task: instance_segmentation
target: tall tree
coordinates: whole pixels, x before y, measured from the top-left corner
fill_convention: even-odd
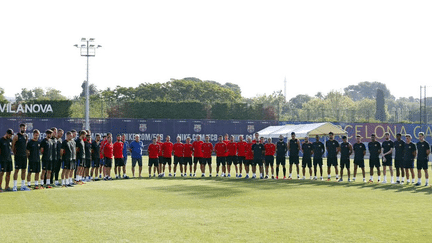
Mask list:
[[[2,88],[0,88],[0,103],[7,103],[8,102],[4,96],[4,89]]]
[[[383,92],[385,98],[394,100],[394,96],[392,96],[390,92],[387,88],[385,84],[378,82],[372,82],[364,81],[366,82],[361,82],[356,85],[351,85],[345,88],[344,89],[345,95],[348,95],[352,100],[357,101],[358,101],[365,98],[371,99],[375,99],[376,98],[375,94],[377,89],[381,89]]]
[[[380,89],[377,89],[376,94],[376,112],[375,119],[381,121],[385,121],[387,120],[385,106],[384,91]]]
[[[21,102],[19,101],[40,100],[67,100],[66,96],[61,95],[61,91],[51,88],[47,88],[46,91],[40,87],[36,87],[36,88],[29,90],[25,88],[23,88],[21,92],[16,94],[15,95],[16,101]]]
[[[89,96],[98,94],[99,92],[96,86],[97,85],[91,84],[89,86]],[[85,87],[86,81],[83,81],[82,86],[81,84],[82,89],[82,93],[81,91],[79,98],[80,96],[80,98],[85,97]]]

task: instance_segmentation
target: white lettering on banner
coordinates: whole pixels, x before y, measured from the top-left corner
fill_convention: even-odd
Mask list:
[[[38,112],[46,113],[51,112],[52,114],[53,110],[51,104],[18,104],[16,111],[12,108],[12,104],[8,103],[10,104],[0,104],[0,112],[5,113],[40,113]]]

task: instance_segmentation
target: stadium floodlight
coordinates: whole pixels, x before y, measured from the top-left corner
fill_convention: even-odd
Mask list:
[[[103,46],[99,45],[95,48],[95,45],[89,45],[89,42],[94,42],[95,38],[81,38],[81,42],[86,42],[86,44],[82,44],[80,47],[80,52],[81,56],[87,57],[87,68],[85,84],[85,95],[86,99],[85,112],[85,129],[89,130],[90,129],[89,116],[89,57],[94,57],[96,48],[102,47]],[[73,45],[78,48],[78,44]]]

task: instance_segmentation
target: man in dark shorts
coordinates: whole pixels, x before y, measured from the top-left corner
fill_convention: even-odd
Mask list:
[[[378,179],[378,183],[380,183],[381,176],[380,167],[381,166],[380,163],[379,155],[381,154],[381,145],[377,140],[376,142],[376,138],[375,134],[371,134],[371,142],[368,143],[369,155],[370,153],[369,160],[370,174],[370,178],[369,182],[372,183],[373,183],[373,168],[376,167],[377,169]]]
[[[84,165],[86,157],[85,150],[85,142],[84,142],[87,132],[83,130],[79,132],[79,137],[75,140],[76,144],[76,159],[77,163],[76,178],[75,180],[77,185],[78,184],[80,185],[84,184],[83,179]]]
[[[362,139],[360,135],[357,135],[356,138],[356,142],[353,146],[354,156],[354,170],[353,181],[357,180],[356,179],[357,172],[357,168],[360,167],[362,171],[363,178],[363,182],[366,182],[365,175],[364,157],[366,153],[366,147],[363,142],[362,144],[361,138]]]
[[[26,133],[26,125],[24,124],[20,124],[19,128],[20,128],[19,132],[13,137],[12,144],[12,150],[15,156],[15,161],[14,182],[13,191],[17,191],[17,185],[18,173],[21,169],[21,178],[22,182],[21,185],[21,190],[24,191],[29,191],[30,189],[25,186],[25,179],[27,164],[26,146],[28,139],[28,137]]]
[[[162,147],[163,163],[161,167],[162,167],[162,176],[165,176],[165,170],[166,164],[168,164],[169,172],[169,177],[173,176],[172,175],[171,172],[172,158],[173,148],[173,144],[170,140],[170,136],[168,134],[166,137],[166,143],[165,141],[162,145]]]
[[[53,143],[51,138],[52,134],[52,130],[48,129],[45,133],[46,133],[46,137],[42,140],[40,145],[42,157],[42,170],[41,183],[41,187],[44,187],[44,179],[46,179],[46,183],[45,188],[52,188],[50,181],[51,177],[51,173],[53,166],[52,154],[53,150]]]
[[[115,171],[116,179],[121,179],[122,168],[124,167],[123,148],[124,145],[122,139],[121,140],[121,135],[117,135],[117,141],[114,143],[113,148],[113,153],[115,164]],[[128,179],[127,178],[126,174],[123,174],[123,178],[126,179]]]
[[[164,160],[163,155],[162,145],[163,145],[162,139],[162,135],[158,134],[156,138],[156,141],[159,146],[159,151],[160,149],[158,156],[158,177],[162,177],[162,168]]]
[[[3,178],[3,176],[6,172],[5,181],[5,191],[12,191],[12,190],[9,186],[10,179],[10,175],[12,170],[12,156],[11,158],[12,144],[13,131],[12,129],[8,129],[5,135],[1,138],[0,139],[0,163],[1,167],[0,178],[0,192],[2,192],[2,188],[1,186]]]
[[[425,135],[422,131],[418,134],[419,140],[416,145],[417,149],[417,163],[418,177],[418,181],[415,185],[420,187],[421,183],[422,174],[421,170],[423,169],[425,174],[425,186],[428,186],[429,182],[428,169],[428,159],[430,152],[430,147],[429,143],[425,140]]]
[[[62,187],[73,187],[73,180],[72,176],[71,171],[75,170],[75,163],[72,158],[73,158],[73,154],[75,150],[72,137],[72,132],[68,131],[66,134],[66,140],[62,141],[61,149],[60,151],[62,166]]]
[[[252,149],[253,144],[255,144],[252,142],[252,138],[253,137],[249,136],[247,138],[246,152],[245,161],[244,165],[246,174],[245,179],[249,179],[249,172],[250,166],[253,166],[253,162],[254,156]]]
[[[56,153],[57,157],[53,165],[53,175],[51,176],[55,181],[55,185],[57,186],[61,186],[61,184],[59,182],[59,176],[61,180],[60,170],[62,166],[61,156],[60,152],[62,144],[62,138],[64,134],[64,132],[62,129],[58,129],[57,131],[56,140],[57,145],[56,146]]]
[[[112,134],[109,133],[107,136],[107,141],[104,146],[103,153],[105,159],[105,163],[104,170],[105,171],[104,176],[105,174],[104,180],[112,180],[112,178],[110,175],[113,162],[114,153],[113,151]]]
[[[265,140],[262,137],[257,143],[252,145],[252,149],[254,156],[253,164],[252,169],[253,174],[252,179],[256,178],[256,166],[258,165],[260,168],[260,179],[261,179],[265,178],[263,176],[263,152],[265,152],[265,148],[262,142]]]
[[[200,164],[201,167],[202,177],[205,177],[205,165],[208,164],[209,168],[209,177],[212,177],[212,158],[213,146],[209,139],[209,135],[205,135],[205,140],[202,146],[203,157]]]
[[[287,148],[287,144],[284,140],[284,139],[283,135],[279,135],[279,140],[276,144],[276,179],[278,179],[279,171],[279,166],[282,165],[283,171],[283,179],[286,179],[286,157],[285,157],[288,150]]]
[[[406,139],[404,151],[404,159],[403,168],[405,169],[405,173],[407,178],[407,184],[409,184],[409,172],[411,172],[412,180],[413,185],[415,181],[414,176],[415,178],[414,169],[414,160],[417,154],[416,148],[416,144],[412,143],[412,138],[410,134],[405,135]]]
[[[190,172],[190,176],[192,176],[192,160],[193,146],[191,143],[191,138],[189,137],[186,138],[186,142],[184,145],[184,149],[183,153],[184,155],[183,160],[184,170],[184,175],[186,178],[187,174],[187,166],[189,163]]]
[[[132,165],[132,174],[134,178],[135,176],[135,167],[138,162],[139,172],[139,176],[141,179],[142,169],[142,165],[143,167],[142,160],[142,154],[143,144],[141,140],[140,142],[140,135],[136,134],[134,138],[135,140],[130,143],[129,147],[130,153],[131,151]],[[175,176],[175,171],[174,174]]]
[[[89,182],[91,181],[90,174],[90,170],[92,158],[92,141],[91,136],[90,134],[86,134],[85,145],[85,161],[83,165],[84,169],[83,174],[83,180],[87,182]]]
[[[52,180],[51,181],[53,186],[58,186],[58,180],[56,184],[54,179],[55,177],[55,166],[57,163],[57,129],[56,127],[52,127],[50,130],[52,131],[51,139],[52,143],[52,167],[51,176]]]
[[[227,177],[231,177],[230,172],[232,163],[233,164],[234,164],[236,172],[236,178],[238,177],[238,173],[237,154],[237,144],[234,140],[234,136],[232,134],[230,137],[230,141],[227,145],[228,156],[226,157],[227,167]]]
[[[353,151],[352,146],[347,140],[347,138],[345,135],[341,137],[343,141],[340,145],[341,154],[340,165],[340,177],[339,182],[342,182],[343,180],[343,169],[346,168],[347,170],[348,178],[348,182],[351,182],[350,177],[350,157]]]
[[[401,138],[402,136],[399,132],[396,136],[396,141],[394,141],[395,154],[395,158],[396,178],[396,184],[404,183],[405,172],[403,166],[403,159],[404,153],[405,143]],[[402,180],[400,182],[400,176]]]
[[[383,179],[382,183],[387,183],[386,170],[388,165],[390,171],[391,179],[391,184],[394,184],[393,170],[392,163],[392,156],[394,145],[393,141],[390,140],[390,135],[387,131],[385,134],[385,140],[382,144],[382,155],[383,175]]]
[[[157,142],[157,138],[153,138],[152,140],[152,144],[149,145],[147,150],[149,158],[148,163],[149,178],[150,176],[151,178],[152,165],[153,167],[153,173],[154,173],[153,177],[156,177],[156,173],[157,171],[159,175],[160,174],[158,170],[159,159],[159,155],[160,147],[158,143]]]
[[[338,165],[337,156],[340,151],[339,141],[338,143],[334,138],[334,133],[330,131],[329,136],[329,140],[326,141],[327,159],[327,167],[328,177],[327,181],[331,181],[331,166],[334,166],[336,175],[336,180],[337,182],[339,178],[338,173]]]
[[[95,139],[96,140],[92,141],[91,148],[91,155],[92,161],[91,165],[92,167],[90,173],[90,175],[91,179],[96,181],[99,180],[98,177],[99,169],[101,165],[100,162],[100,148],[101,138],[100,134],[96,134]]]
[[[265,172],[266,174],[265,179],[268,179],[269,177],[269,165],[271,168],[271,178],[274,179],[275,179],[274,174],[274,155],[276,151],[276,147],[275,144],[272,143],[272,139],[268,137],[267,142],[264,146],[265,148]]]
[[[39,138],[40,134],[39,130],[35,129],[33,132],[33,137],[26,145],[26,150],[28,157],[29,162],[27,180],[29,189],[31,186],[31,174],[34,173],[35,175],[34,180],[35,178],[35,185],[34,189],[39,189],[39,175],[41,170],[40,153],[40,145]]]
[[[305,180],[306,167],[310,168],[309,169],[309,173],[311,181],[312,179],[312,162],[313,146],[311,142],[309,140],[309,136],[308,138],[306,135],[305,140],[302,145],[302,150],[303,154],[302,161],[302,176],[303,174],[302,180]]]
[[[226,172],[226,152],[227,150],[226,145],[223,141],[223,137],[221,134],[218,138],[218,140],[219,142],[215,144],[214,149],[216,153],[217,164],[216,171],[216,177],[218,177],[219,170],[221,165],[222,165],[222,172],[221,177],[224,177]]]
[[[325,152],[325,148],[324,144],[320,141],[320,139],[319,135],[317,135],[315,136],[316,140],[313,144],[313,156],[314,176],[314,180],[317,180],[317,166],[319,166],[320,170],[320,179],[322,182],[323,178],[323,171],[322,167],[323,163],[323,156]]]
[[[299,159],[299,154],[301,147],[300,142],[297,138],[296,140],[295,134],[293,131],[291,134],[291,138],[288,143],[289,159],[289,175],[288,179],[291,180],[292,178],[292,167],[294,163],[296,165],[297,173],[297,179],[300,179]]]
[[[242,178],[242,175],[243,165],[245,165],[245,161],[246,153],[247,142],[243,140],[243,135],[241,135],[239,136],[239,140],[237,143],[237,160],[239,168],[239,174],[238,178]]]
[[[194,178],[196,175],[197,166],[198,164],[201,160],[203,155],[202,154],[202,146],[203,142],[200,135],[198,135],[197,134],[196,139],[192,144],[194,158],[193,159],[194,166],[193,173]]]

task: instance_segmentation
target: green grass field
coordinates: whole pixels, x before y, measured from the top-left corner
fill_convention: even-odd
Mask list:
[[[392,241],[415,242],[426,242],[432,238],[429,224],[432,213],[428,208],[431,200],[432,187],[415,187],[410,185],[371,184],[360,182],[358,174],[356,183],[343,183],[331,182],[304,180],[271,180],[224,178],[150,178],[93,182],[71,188],[57,188],[25,192],[9,192],[0,194],[0,238],[2,242],[232,242],[314,242],[319,241],[342,242],[387,242]],[[128,174],[130,175],[130,164],[128,164]]]

